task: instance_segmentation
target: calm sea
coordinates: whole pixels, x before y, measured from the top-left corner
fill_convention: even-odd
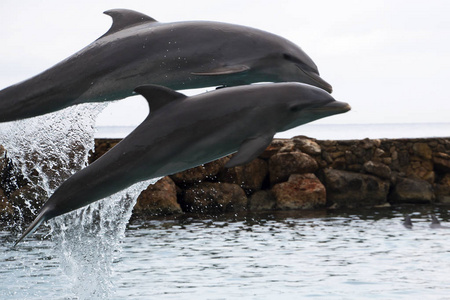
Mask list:
[[[327,139],[336,140],[361,139],[368,138],[415,138],[438,137],[450,137],[450,123],[422,123],[400,124],[313,124],[307,124],[285,132],[279,133],[274,137],[281,138],[288,138],[299,135],[303,135],[321,140]],[[136,126],[122,126],[120,127],[112,126],[97,127],[96,138],[122,138],[129,134]]]
[[[446,208],[422,207],[390,208],[366,211],[299,211],[240,216],[230,215],[217,218],[201,218],[184,216],[180,219],[172,219],[131,222],[121,243],[121,251],[116,253],[108,292],[96,285],[97,276],[105,276],[102,266],[93,261],[91,268],[77,270],[70,278],[60,268],[60,259],[55,255],[54,244],[50,239],[37,240],[35,236],[15,248],[11,248],[12,240],[8,233],[0,231],[0,299],[130,299],[134,300],[161,299],[215,299],[253,299],[257,300],[288,299],[422,299],[450,299],[449,271],[450,267],[450,229],[431,229],[429,213],[433,212],[442,220],[442,224],[449,224],[449,214]],[[412,213],[413,229],[403,227],[403,213]],[[83,285],[74,291],[73,286],[82,281]],[[91,254],[87,248],[85,254],[89,260]]]

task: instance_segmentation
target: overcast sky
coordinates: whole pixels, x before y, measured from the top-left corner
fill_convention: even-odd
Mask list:
[[[92,42],[108,30],[111,24],[111,18],[101,13],[106,10],[114,8],[128,8],[142,12],[162,22],[190,20],[214,20],[245,25],[265,30],[285,37],[299,45],[317,64],[322,77],[334,87],[333,96],[338,100],[348,102],[353,107],[352,112],[318,121],[324,123],[384,123],[447,122],[450,109],[449,93],[450,79],[450,0],[392,0],[386,1],[314,0],[240,1],[170,0],[159,1],[139,0],[116,1],[112,0],[42,1],[32,1],[0,0],[0,89],[28,78],[48,68]],[[136,125],[147,115],[146,101],[139,96],[123,99],[108,107],[105,113],[99,117],[98,125]]]

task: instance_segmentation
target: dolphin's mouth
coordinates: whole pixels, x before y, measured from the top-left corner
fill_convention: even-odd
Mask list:
[[[299,66],[297,65],[298,68],[305,74],[314,82],[318,85],[317,86],[321,88],[330,93],[332,93],[332,87],[329,83],[324,80],[317,74],[307,71],[306,71]]]
[[[351,106],[347,103],[346,102],[334,101],[324,106],[325,108],[334,110],[338,110],[344,112],[350,111],[351,110]]]
[[[330,116],[332,115],[344,113],[349,111],[351,108],[349,104],[344,102],[336,101],[332,101],[324,105],[321,105],[310,107],[306,109],[308,113],[312,113],[318,115]]]
[[[318,113],[322,112],[326,112],[328,114],[338,114],[347,112],[351,110],[351,106],[348,103],[339,101],[333,101],[324,105],[317,107],[312,108],[313,111]]]

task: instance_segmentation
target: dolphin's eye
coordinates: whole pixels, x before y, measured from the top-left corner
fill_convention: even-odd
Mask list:
[[[310,104],[300,103],[298,104],[294,104],[289,107],[290,111],[294,112],[298,112],[312,105]]]
[[[302,62],[293,56],[289,54],[285,54],[287,53],[283,54],[283,58],[289,61],[296,63],[300,63]]]
[[[291,62],[297,65],[297,66],[305,71],[316,72],[316,70],[315,70],[308,65],[306,64],[302,61],[294,56],[285,53],[284,55],[283,53],[283,58],[286,60]]]

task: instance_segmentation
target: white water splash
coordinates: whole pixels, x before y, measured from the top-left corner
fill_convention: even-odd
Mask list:
[[[112,276],[114,256],[120,249],[120,241],[123,237],[125,229],[138,195],[151,182],[141,182],[104,200],[92,204],[86,208],[55,218],[49,222],[56,252],[59,256],[62,268],[73,284],[74,295],[79,299],[107,299],[113,292]],[[106,105],[102,104],[84,104],[67,108],[61,111],[21,121],[0,124],[0,142],[7,150],[8,156],[32,185],[42,191],[47,199],[61,183],[77,171],[86,166],[89,152],[94,146],[94,137],[95,119]],[[37,215],[34,199],[27,199],[25,205],[22,209],[29,209],[29,213]],[[21,232],[24,228],[20,221],[15,227],[19,227]]]
[[[115,291],[115,287],[112,281],[114,268],[114,262],[118,257],[121,251],[121,242],[124,237],[126,226],[132,214],[132,210],[141,191],[145,189],[148,185],[157,182],[155,180],[138,183],[129,188],[79,210],[56,218],[50,221],[52,232],[52,239],[55,243],[55,249],[60,259],[61,267],[72,283],[72,292],[79,299],[109,299]]]
[[[77,171],[86,166],[89,152],[94,146],[95,119],[105,106],[104,102],[99,104],[84,104],[70,107],[60,111],[28,119],[0,124],[0,142],[6,150],[9,158],[24,177],[30,182],[29,186],[42,198],[47,199],[60,184]],[[36,203],[36,199],[25,199],[25,206],[20,209],[29,209],[25,214],[37,215],[36,206],[40,207],[42,203]],[[23,224],[14,224],[22,229]]]
[[[120,243],[124,236],[126,225],[131,216],[132,210],[141,191],[151,184],[156,182],[156,179],[144,182],[140,182],[125,190],[74,212],[52,219],[53,239],[57,245],[56,249],[59,253],[62,260],[61,264],[65,272],[73,282],[73,293],[80,299],[109,299],[114,292],[114,286],[112,281],[113,263],[120,252]]]

